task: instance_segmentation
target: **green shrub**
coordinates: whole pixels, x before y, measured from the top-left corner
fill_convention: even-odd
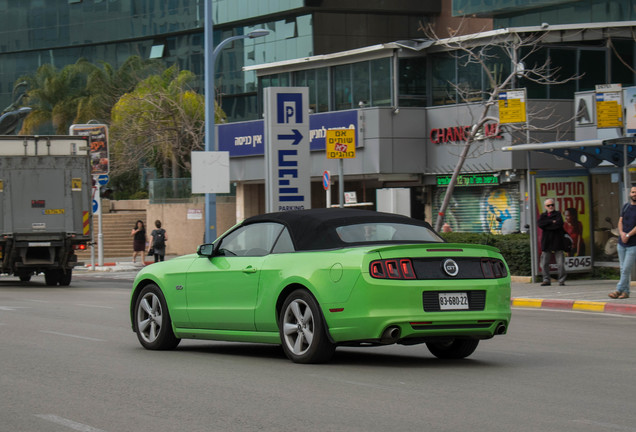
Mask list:
[[[531,275],[531,270],[530,237],[528,234],[518,234],[495,235],[484,233],[466,233],[453,232],[449,233],[441,233],[442,237],[449,242],[456,243],[482,244],[495,247],[500,250],[507,262],[512,275],[523,276],[527,276]]]

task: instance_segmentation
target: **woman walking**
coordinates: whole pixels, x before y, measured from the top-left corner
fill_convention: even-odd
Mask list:
[[[131,237],[133,237],[133,249],[132,262],[135,263],[138,254],[141,258],[141,263],[144,264],[144,255],[146,248],[146,232],[144,222],[138,219],[135,226],[131,231]]]

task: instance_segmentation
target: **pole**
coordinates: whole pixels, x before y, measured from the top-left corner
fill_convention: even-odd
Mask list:
[[[630,201],[631,180],[628,166],[627,157],[628,153],[627,148],[628,144],[623,144],[623,164],[624,162],[623,171],[624,195],[624,203],[629,203]]]
[[[339,207],[342,208],[344,207],[344,175],[343,160],[341,157],[339,160],[338,168],[339,174],[338,172],[339,178]]]
[[[91,233],[91,240],[90,244],[91,250],[91,267],[92,271],[96,271],[95,254],[95,247],[94,234],[92,230]],[[91,199],[91,203],[96,191],[96,187],[94,186],[93,185]],[[93,231],[94,229],[94,224],[93,226]]]
[[[98,207],[98,264],[101,268],[104,264],[104,252],[103,242],[102,219],[102,212],[101,197],[101,193],[99,184],[98,183],[96,192],[97,197]]]
[[[214,45],[213,38],[213,0],[206,0],[204,3],[204,31],[205,63],[204,78],[205,94],[204,98],[205,102],[205,151],[216,151],[215,134],[215,101],[214,70],[215,56],[213,50]],[[216,194],[212,193],[205,193],[205,216],[204,243],[212,243],[216,238]]]
[[[527,209],[527,220],[529,220],[531,264],[531,282],[535,282],[537,263],[537,244],[536,221],[535,222],[536,215],[534,209],[536,202],[532,185],[531,166],[531,159],[530,151],[526,151],[527,175],[527,190],[529,199]],[[526,114],[526,143],[530,144],[530,133],[528,116]]]

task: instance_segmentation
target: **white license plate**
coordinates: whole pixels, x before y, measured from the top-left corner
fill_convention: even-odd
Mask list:
[[[439,305],[441,310],[465,310],[469,309],[469,306],[467,293],[463,292],[454,292],[452,293],[439,293]]]

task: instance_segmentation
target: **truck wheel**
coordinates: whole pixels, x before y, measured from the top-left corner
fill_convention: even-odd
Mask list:
[[[58,281],[60,286],[69,286],[71,282],[72,276],[72,269],[66,269],[66,271],[62,270],[59,270],[59,279]]]
[[[56,286],[59,280],[59,276],[60,276],[59,272],[56,268],[55,270],[46,270],[44,273],[45,278],[45,282],[47,286]]]

